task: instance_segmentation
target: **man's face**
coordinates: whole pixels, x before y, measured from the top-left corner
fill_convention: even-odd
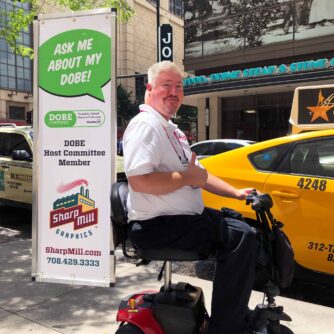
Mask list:
[[[178,72],[172,71],[162,71],[156,78],[154,87],[150,84],[147,85],[147,89],[149,92],[149,104],[161,114],[164,118],[168,120],[175,115],[182,103],[183,97],[183,91],[182,78]]]

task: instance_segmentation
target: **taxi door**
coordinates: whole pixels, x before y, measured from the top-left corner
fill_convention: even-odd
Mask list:
[[[16,160],[13,159],[13,150],[25,150],[32,155],[31,149],[24,135],[16,133],[0,133],[1,146],[0,159],[0,199],[27,204],[32,204],[32,161]]]
[[[334,274],[334,148],[334,137],[327,137],[321,140],[317,139],[297,143],[292,149],[277,171],[270,175],[265,184],[264,191],[271,195],[274,202],[273,213],[275,218],[283,222],[285,231],[293,246],[295,253],[295,259],[298,264],[308,269],[324,273]]]

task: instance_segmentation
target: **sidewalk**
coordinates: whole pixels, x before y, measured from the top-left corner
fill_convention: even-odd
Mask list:
[[[115,320],[117,310],[121,299],[134,291],[139,291],[147,289],[159,289],[162,283],[157,281],[157,272],[153,269],[142,266],[138,267],[128,263],[117,262],[117,282],[116,287],[112,288],[77,286],[58,284],[31,282],[31,241],[14,241],[1,244],[0,261],[1,265],[0,280],[0,334],[23,334],[27,333],[42,334],[53,334],[57,333],[70,334],[114,334],[118,326]],[[278,305],[283,305],[285,310],[294,320],[290,323],[284,323],[296,334],[332,334],[334,326],[334,309],[281,297],[276,299]],[[212,282],[182,275],[173,275],[173,282],[186,281],[194,285],[200,286],[204,291],[208,309],[210,309]],[[254,291],[251,298],[250,308],[262,301],[262,293]]]

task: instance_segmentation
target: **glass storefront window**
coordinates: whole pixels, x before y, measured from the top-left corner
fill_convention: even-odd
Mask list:
[[[7,51],[7,42],[4,40],[6,39],[0,38],[0,50],[5,51]]]
[[[9,113],[8,118],[14,120],[25,120],[25,107],[11,106],[9,106]]]
[[[8,58],[8,64],[13,65],[15,65],[15,55],[12,53],[8,53],[7,60]]]
[[[16,72],[15,70],[15,66],[8,65],[8,76],[13,77],[15,77]]]
[[[24,65],[23,65],[24,67],[29,69],[31,68],[31,64],[32,64],[30,59],[28,57],[24,57],[26,58],[23,58]]]
[[[28,69],[24,69],[24,79],[26,79],[30,80],[31,78],[31,71]]]
[[[23,79],[24,77],[24,72],[23,68],[17,67],[17,78]]]
[[[6,76],[0,76],[0,87],[4,88],[8,88],[8,77]]]
[[[16,55],[16,65],[19,66],[23,67],[23,57],[18,55]]]
[[[26,91],[31,92],[32,90],[32,84],[31,80],[24,80],[25,86],[24,84],[25,90]]]
[[[17,88],[18,90],[22,90],[23,92],[24,88],[24,80],[20,79],[18,79],[17,82]]]
[[[23,34],[23,44],[27,46],[30,46],[30,34],[24,33]]]
[[[6,65],[4,64],[0,64],[0,69],[1,77],[4,76],[8,76],[8,69]]]
[[[3,63],[7,64],[7,53],[3,51],[0,51],[0,62]]]
[[[12,89],[16,89],[16,80],[14,78],[10,78],[9,76],[8,81],[8,88]]]
[[[27,57],[23,57],[16,55],[11,49],[5,39],[0,38],[0,63],[1,67],[0,78],[0,88],[17,90],[27,92],[32,92],[32,84],[30,81],[32,77],[32,72],[31,74],[32,67],[31,60]],[[3,10],[8,13],[14,10],[15,7],[22,8],[29,11],[29,3],[17,1],[0,0],[0,10]],[[18,42],[26,46],[31,47],[31,30],[29,27],[28,31],[22,31],[20,35],[21,37]],[[3,26],[6,24],[6,17],[2,16],[0,19],[0,25]]]

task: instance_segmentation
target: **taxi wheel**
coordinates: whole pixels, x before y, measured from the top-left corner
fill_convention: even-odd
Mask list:
[[[115,334],[145,334],[139,328],[131,324],[126,324],[118,328]]]

